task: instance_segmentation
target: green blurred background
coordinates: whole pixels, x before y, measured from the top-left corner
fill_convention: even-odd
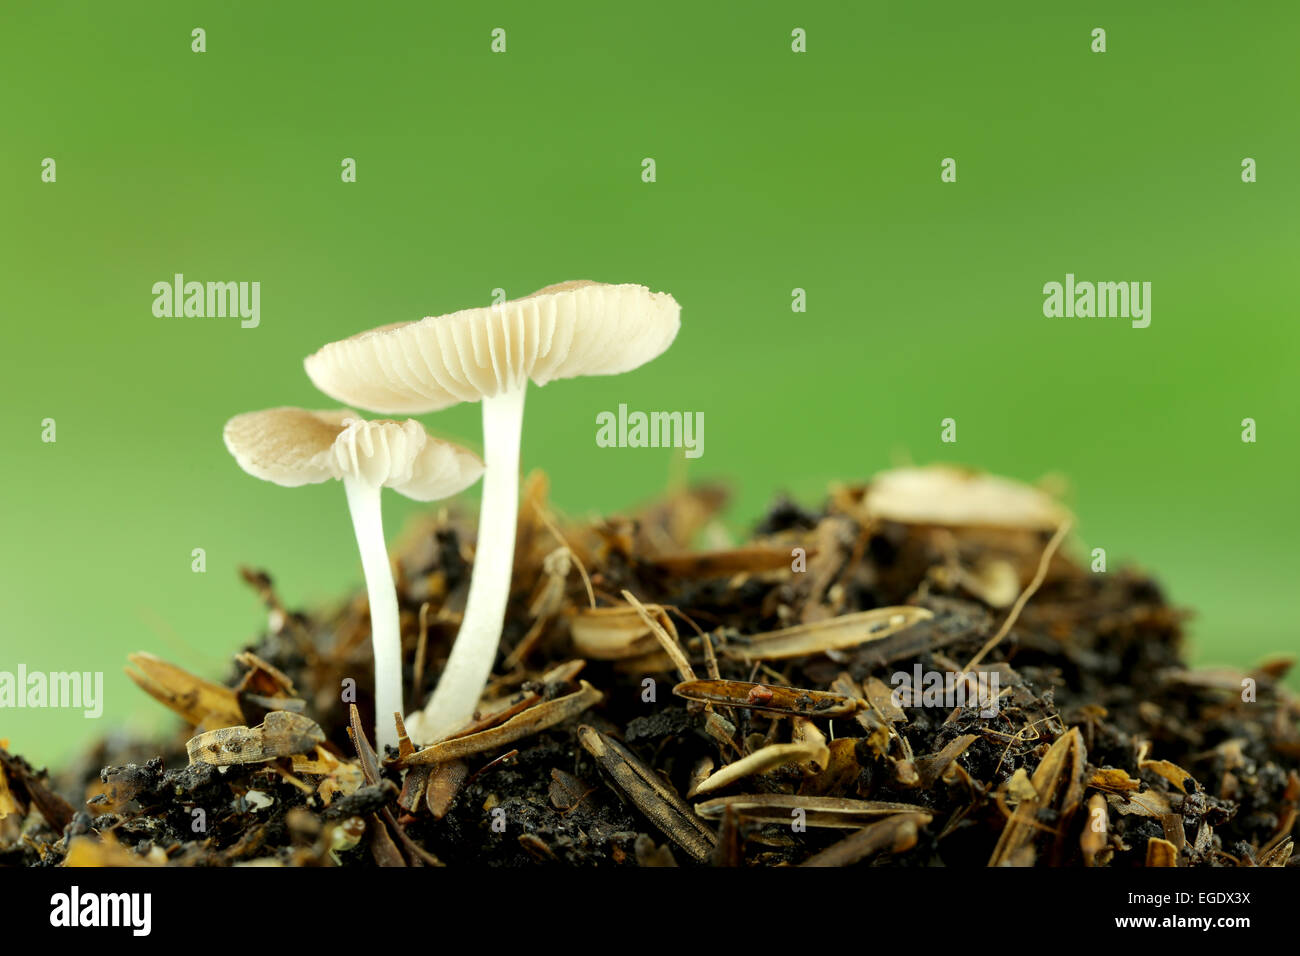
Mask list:
[[[705,453],[687,473],[734,483],[731,527],[742,534],[778,490],[816,504],[830,479],[859,479],[900,460],[965,462],[1032,481],[1050,472],[1069,478],[1081,543],[1156,571],[1176,601],[1198,610],[1191,630],[1196,661],[1242,665],[1296,646],[1296,435],[1297,91],[1297,5],[1090,3],[1086,12],[1053,12],[1040,2],[1000,4],[996,15],[969,3],[530,4],[152,2],[72,4],[7,0],[0,7],[3,128],[0,181],[4,377],[0,669],[105,671],[107,706],[98,724],[66,711],[0,710],[0,736],[37,761],[57,761],[94,732],[163,723],[168,716],[120,675],[126,652],[143,648],[210,675],[265,621],[234,569],[243,562],[270,569],[289,603],[332,602],[361,579],[340,486],[283,489],[243,475],[221,445],[221,426],[231,414],[281,404],[330,407],[302,372],[301,359],[323,343],[377,325],[486,303],[497,286],[513,297],[571,277],[638,282],[673,293],[683,305],[682,332],[670,352],[634,373],[533,388],[528,400],[522,464],[550,472],[556,504],[571,515],[620,509],[657,494],[681,463],[679,451],[595,447],[595,413],[618,407],[705,412]],[[1044,319],[1041,287],[1070,271],[1081,279],[1152,281],[1153,324],[1141,331],[1118,319]],[[261,327],[244,331],[236,319],[155,319],[151,286],[179,271],[189,279],[261,282]],[[423,417],[433,430],[480,445],[477,405]],[[390,493],[384,502],[390,539],[419,506]],[[957,419],[958,443],[940,444],[941,418]],[[958,182],[940,183],[942,158],[957,158]],[[1242,157],[1258,160],[1258,183],[1240,181]],[[792,288],[807,289],[808,313],[791,313]],[[340,182],[342,158],[357,159],[358,182]],[[40,442],[43,418],[57,419],[57,444]],[[1092,54],[1090,31],[1106,28],[1108,52]],[[1258,421],[1258,444],[1239,440],[1246,416]],[[57,160],[57,183],[40,182],[42,158]],[[806,29],[808,53],[791,52],[792,28]],[[507,30],[507,53],[489,51],[494,27]],[[642,158],[657,160],[657,183],[641,182]],[[206,29],[207,52],[191,53],[192,28]],[[207,549],[207,573],[190,572],[195,547]]]

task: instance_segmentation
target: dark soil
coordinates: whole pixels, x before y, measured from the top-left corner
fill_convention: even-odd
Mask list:
[[[402,770],[393,752],[372,782],[350,735],[344,679],[356,680],[359,726],[370,733],[370,649],[364,594],[324,614],[287,612],[263,572],[245,575],[269,609],[269,626],[226,680],[248,728],[277,708],[298,709],[322,728],[326,741],[318,755],[219,768],[186,760],[190,722],[164,741],[103,741],[54,776],[36,773],[19,757],[0,751],[0,864],[50,866],[77,863],[222,866],[251,862],[297,865],[763,865],[813,862],[908,866],[1061,865],[1286,866],[1300,793],[1300,707],[1280,684],[1288,663],[1268,660],[1251,672],[1190,671],[1182,661],[1183,613],[1168,606],[1156,582],[1134,570],[1094,572],[1062,552],[1051,558],[1043,583],[980,666],[998,672],[1003,695],[997,716],[981,716],[977,707],[915,706],[893,715],[877,693],[896,671],[957,671],[981,649],[1011,611],[954,572],[994,558],[1012,567],[1023,589],[1035,572],[1051,533],[926,528],[863,516],[860,489],[839,488],[817,513],[779,501],[741,552],[690,557],[690,546],[721,508],[725,495],[710,487],[681,493],[629,517],[553,528],[546,517],[544,478],[533,476],[521,512],[513,595],[492,690],[502,699],[555,701],[590,683],[604,699],[560,724],[452,763]],[[698,766],[719,768],[767,745],[791,741],[794,721],[743,705],[706,705],[671,692],[681,678],[665,654],[639,634],[635,654],[554,671],[575,658],[571,622],[591,604],[578,564],[588,571],[598,606],[622,607],[625,588],[674,627],[696,674],[759,684],[753,699],[785,686],[867,699],[856,714],[808,722],[827,737],[830,760],[785,763],[697,797],[687,797]],[[408,702],[426,700],[457,630],[472,563],[473,522],[456,516],[432,520],[409,535],[398,556],[407,672]],[[927,608],[934,618],[852,648],[770,661],[744,658],[747,636],[896,604]],[[675,794],[690,808],[721,797],[786,795],[811,800],[845,799],[843,826],[792,826],[789,808],[766,818],[742,805],[701,819],[675,808]],[[422,675],[416,675],[423,606],[427,634]],[[807,571],[790,571],[791,550],[807,549]],[[911,810],[883,811],[881,802],[906,804]]]

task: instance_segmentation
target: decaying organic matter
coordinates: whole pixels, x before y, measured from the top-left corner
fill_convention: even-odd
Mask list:
[[[943,469],[937,476],[911,470],[866,485],[834,487],[818,512],[780,501],[735,550],[719,546],[716,520],[726,496],[716,487],[683,489],[629,516],[565,523],[549,509],[544,475],[527,479],[519,514],[509,606],[492,680],[471,721],[423,749],[396,723],[397,746],[376,753],[366,604],[359,596],[321,614],[287,611],[264,572],[245,573],[268,612],[268,630],[238,656],[230,679],[214,683],[146,654],[132,656],[136,682],[184,723],[167,741],[103,741],[53,777],[0,748],[0,863],[38,865],[509,865],[1290,866],[1300,792],[1300,705],[1282,684],[1290,661],[1271,658],[1249,671],[1189,669],[1182,660],[1183,612],[1168,606],[1155,582],[1133,569],[1094,573],[1072,559],[1065,511],[1033,489]],[[395,557],[405,688],[421,699],[438,678],[461,622],[474,552],[471,521],[443,511],[410,531]],[[973,698],[900,701],[897,674],[966,674],[996,678],[992,713]],[[246,758],[205,762],[204,744],[237,739]],[[356,703],[339,690],[356,682]]]

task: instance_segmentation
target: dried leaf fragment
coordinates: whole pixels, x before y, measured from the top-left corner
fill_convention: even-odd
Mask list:
[[[1124,795],[1108,794],[1108,803],[1121,815],[1136,815],[1159,820],[1171,812],[1171,806],[1166,795],[1156,790],[1152,789],[1143,792]]]
[[[866,699],[882,718],[889,723],[908,723],[907,713],[895,702],[895,690],[877,677],[869,676],[863,686]]]
[[[582,780],[558,768],[551,768],[551,782],[548,792],[548,797],[552,805],[557,809],[567,813],[577,807],[593,789],[585,784]]]
[[[960,587],[989,606],[998,609],[1009,607],[1020,593],[1021,587],[1019,574],[1013,562],[999,558],[984,558],[977,562],[973,568],[968,569],[959,565],[950,568],[944,567],[936,568],[933,572],[943,584]]]
[[[105,832],[98,839],[90,836],[77,836],[70,841],[64,863],[64,867],[141,867],[165,865],[167,857],[161,847],[154,846],[147,855],[137,854],[122,846],[112,832]]]
[[[625,795],[639,811],[666,835],[698,861],[708,860],[717,841],[716,836],[704,825],[671,787],[621,743],[587,725],[578,728],[578,737],[581,744],[597,761],[619,791]]]
[[[468,777],[468,766],[463,760],[455,760],[432,765],[425,792],[427,806],[435,819],[442,819],[449,810],[456,795]]]
[[[371,843],[371,850],[372,856],[377,865],[381,867],[403,867],[407,865],[384,823],[377,814],[372,814],[370,819]]]
[[[234,690],[196,676],[183,669],[146,652],[128,654],[128,660],[140,669],[140,674],[127,667],[124,672],[140,688],[177,714],[192,726],[208,730],[244,725],[245,719]]]
[[[1148,841],[1145,865],[1149,867],[1177,867],[1178,852],[1177,847],[1170,841],[1152,836]]]
[[[884,639],[934,615],[927,609],[909,606],[881,608],[823,619],[815,622],[744,637],[724,647],[724,653],[733,658],[747,662],[803,657],[835,650],[846,650],[866,643]]]
[[[579,714],[603,699],[603,694],[583,679],[577,692],[529,707],[498,726],[480,732],[453,738],[434,744],[398,761],[399,765],[407,767],[455,760],[499,747],[545,730]]]
[[[1258,865],[1262,867],[1283,867],[1287,866],[1293,852],[1294,844],[1292,838],[1288,837],[1259,856]]]
[[[317,788],[317,792],[325,806],[330,806],[336,797],[352,795],[366,782],[362,768],[358,763],[341,760],[331,752],[323,747],[317,746],[313,757],[294,755],[290,766],[295,774],[323,776]]]
[[[355,704],[350,704],[348,733],[358,754],[363,774],[367,783],[372,786],[376,785],[380,778],[380,773],[377,756],[361,724],[359,711]]]
[[[789,571],[791,564],[790,549],[765,545],[755,545],[724,550],[670,555],[653,558],[650,563],[660,570],[671,575],[695,580],[739,574],[755,574],[776,571]]]
[[[569,623],[574,651],[581,656],[599,660],[617,660],[654,652],[659,646],[649,627],[633,606],[623,606],[581,609],[572,616]]]
[[[48,786],[45,772],[35,772],[20,758],[12,756],[0,746],[0,777],[8,777],[3,786],[7,792],[14,808],[11,812],[26,814],[34,807],[45,821],[57,832],[63,831],[74,817],[74,808],[63,797]]]
[[[902,523],[955,527],[999,528],[1047,531],[1059,526],[1069,513],[1044,492],[1011,479],[941,465],[921,468],[902,468],[884,472],[873,477],[866,492],[862,507],[872,516]]]
[[[1140,745],[1137,761],[1139,769],[1153,772],[1167,780],[1178,790],[1183,793],[1192,793],[1201,788],[1193,776],[1172,762],[1165,760],[1155,760],[1147,759],[1146,755],[1150,748],[1150,742],[1144,741]]]
[[[303,715],[285,711],[273,711],[267,715],[262,724],[252,728],[242,726],[226,727],[196,735],[186,743],[190,764],[205,763],[216,766],[256,763],[310,752],[326,739],[324,733],[316,723]]]
[[[1084,744],[1079,730],[1076,726],[1057,739],[1049,748],[1030,779],[1032,796],[1026,793],[1005,825],[989,862],[989,866],[1022,865],[1033,860],[1031,841],[1039,832],[1037,818],[1039,811],[1055,804],[1061,825],[1066,824],[1079,805],[1082,796],[1085,759]],[[1062,833],[1057,830],[1058,843]]]
[[[1124,770],[1117,768],[1102,768],[1095,770],[1087,785],[1095,788],[1117,793],[1139,792],[1143,786],[1142,782],[1131,777]]]

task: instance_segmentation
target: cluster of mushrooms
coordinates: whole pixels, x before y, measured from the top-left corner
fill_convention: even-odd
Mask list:
[[[321,411],[282,407],[235,416],[224,427],[225,445],[248,474],[288,487],[340,479],[344,486],[368,592],[374,662],[376,737],[380,747],[397,744],[396,715],[403,713],[401,633],[396,592],[383,534],[380,492],[385,486],[420,502],[455,496],[483,476],[480,516],[471,581],[462,625],[428,705],[405,718],[407,733],[421,747],[438,742],[470,722],[494,666],[510,591],[518,502],[519,450],[526,385],[585,375],[614,374],[634,369],[663,353],[674,340],[680,325],[680,307],[672,296],[637,285],[574,281],[551,286],[517,300],[376,328],[324,346],[304,361],[308,376],[323,393],[338,401],[383,414],[422,414],[468,401],[482,402],[484,457],[433,436],[416,420],[366,420],[349,408]]]

